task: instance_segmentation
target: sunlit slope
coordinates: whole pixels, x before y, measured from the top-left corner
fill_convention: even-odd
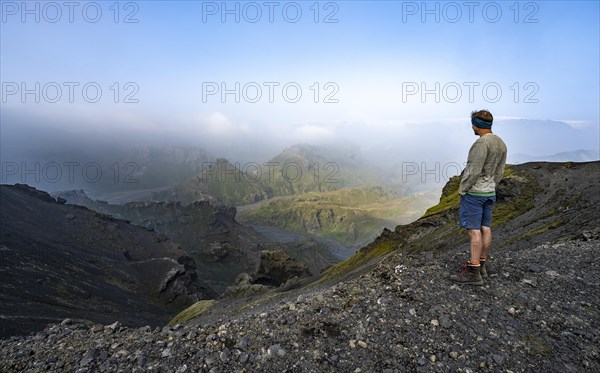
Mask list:
[[[597,229],[598,211],[600,204],[598,180],[600,173],[600,162],[576,163],[572,162],[560,163],[535,162],[521,165],[507,166],[502,180],[496,188],[497,200],[493,210],[494,250],[526,250],[536,245],[555,240],[570,240],[581,236],[583,231]],[[360,249],[353,257],[330,268],[324,275],[322,280],[331,280],[357,273],[366,269],[369,263],[376,263],[389,253],[398,250],[409,253],[430,252],[438,252],[462,248],[468,253],[468,237],[458,225],[459,200],[458,189],[461,177],[457,176],[450,179],[444,188],[438,204],[428,209],[422,217],[410,224],[398,225],[392,230],[386,230],[374,241]]]
[[[371,240],[380,233],[384,227],[392,228],[397,225],[411,222],[423,214],[427,208],[435,203],[437,196],[433,193],[415,195],[400,199],[395,199],[380,188],[375,187],[361,189],[351,188],[325,192],[312,192],[299,195],[291,198],[268,201],[253,209],[243,211],[238,218],[242,221],[254,224],[277,226],[295,232],[308,233],[327,238],[334,239],[348,245],[357,245]]]

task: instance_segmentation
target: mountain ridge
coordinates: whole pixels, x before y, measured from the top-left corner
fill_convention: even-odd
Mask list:
[[[267,162],[232,163],[221,157],[211,164],[207,164],[200,174],[175,187],[152,194],[154,200],[176,200],[188,203],[198,200],[206,199],[239,205],[249,204],[279,196],[295,195],[313,191],[322,192],[355,186],[375,186],[382,183],[374,167],[363,160],[359,150],[351,147],[337,147],[332,150],[327,148],[305,144],[299,144],[286,148]]]
[[[195,261],[199,280],[220,294],[225,291],[226,287],[234,285],[238,275],[244,272],[251,273],[258,269],[262,250],[279,250],[294,255],[294,259],[307,264],[314,274],[334,262],[326,247],[316,242],[306,240],[287,243],[276,243],[265,237],[251,228],[241,225],[236,219],[237,207],[206,201],[196,201],[186,204],[176,201],[135,201],[117,205],[91,199],[82,190],[74,190],[54,194],[72,204],[85,206],[96,211],[129,221],[152,230],[167,237],[181,246]]]
[[[468,257],[468,241],[465,233],[457,227],[456,178],[449,180],[438,203],[416,222],[385,231],[351,258],[325,272],[321,281],[304,288],[262,295],[258,298],[223,300],[205,307],[181,324],[154,330],[121,328],[114,331],[55,324],[36,335],[0,342],[1,367],[7,369],[33,367],[81,367],[108,369],[145,369],[221,371],[379,371],[389,373],[401,371],[597,371],[600,367],[599,331],[600,267],[600,219],[598,215],[600,162],[585,163],[534,163],[509,167],[497,190],[498,200],[494,210],[494,241],[489,262],[489,278],[482,287],[461,287],[449,282],[446,276]],[[73,348],[73,352],[65,353],[53,350],[53,338]],[[123,343],[124,353],[110,352],[110,344]],[[103,341],[99,346],[88,341],[91,335]]]

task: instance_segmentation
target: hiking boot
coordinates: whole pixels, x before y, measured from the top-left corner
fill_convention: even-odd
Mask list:
[[[466,284],[479,286],[483,285],[483,283],[480,271],[480,266],[472,266],[467,263],[463,265],[458,273],[450,276],[450,280],[456,283],[461,284]]]
[[[483,260],[480,260],[480,272],[482,279],[484,279],[488,278],[488,276],[485,263],[487,261]]]

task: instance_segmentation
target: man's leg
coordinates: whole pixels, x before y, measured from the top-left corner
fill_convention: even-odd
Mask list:
[[[480,272],[480,266],[479,261],[482,251],[482,235],[480,230],[480,226],[482,211],[481,199],[477,197],[468,195],[462,195],[460,199],[459,218],[461,228],[466,228],[470,237],[471,261],[467,264],[456,274],[450,276],[451,281],[461,284],[482,285],[483,284]]]
[[[449,276],[451,281],[461,284],[481,285],[483,284],[480,270],[480,264],[479,260],[482,250],[482,235],[480,229],[466,229],[470,237],[471,259],[457,274]]]
[[[467,231],[470,237],[470,245],[471,257],[470,264],[475,265],[479,265],[480,259],[482,255],[483,245],[482,234],[482,230],[468,229]]]
[[[482,250],[480,258],[480,271],[482,278],[488,278],[487,267],[487,259],[488,251],[491,245],[492,239],[491,225],[492,215],[492,206],[496,200],[495,196],[491,197],[484,203],[483,210],[481,226],[482,242]]]
[[[492,235],[491,228],[489,227],[483,226],[481,227],[482,245],[482,251],[480,257],[481,258],[487,258],[487,254],[492,242]]]
[[[492,235],[490,227],[483,226],[481,227],[482,241],[482,252],[480,258],[480,267],[481,265],[480,272],[483,279],[488,278],[487,267],[487,254],[490,247],[492,239]]]

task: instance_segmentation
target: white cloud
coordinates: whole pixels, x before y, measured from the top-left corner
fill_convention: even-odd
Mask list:
[[[306,124],[308,125],[303,125],[295,129],[293,136],[297,139],[301,141],[320,142],[318,141],[329,140],[335,137],[333,128],[314,125],[310,125]]]
[[[202,123],[205,127],[206,131],[210,134],[220,136],[225,136],[230,135],[239,130],[239,128],[226,116],[220,112],[213,112],[208,117],[200,119]]]

